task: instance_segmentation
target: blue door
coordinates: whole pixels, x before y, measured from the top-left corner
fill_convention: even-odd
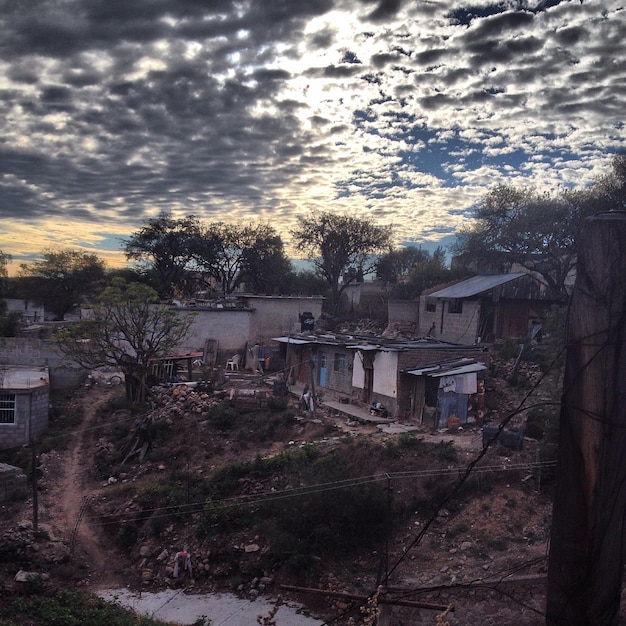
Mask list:
[[[326,383],[327,363],[326,353],[321,353],[319,359],[319,387],[325,387]]]

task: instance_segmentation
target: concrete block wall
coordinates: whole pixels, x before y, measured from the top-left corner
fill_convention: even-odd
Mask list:
[[[397,323],[408,322],[418,324],[419,322],[419,303],[415,300],[388,300],[388,319],[389,323]]]
[[[27,390],[4,390],[9,393],[15,393],[15,422],[11,424],[0,424],[0,449],[8,449],[21,446],[28,445],[31,435],[36,439],[47,429],[49,416],[49,388],[47,385]]]
[[[243,350],[250,334],[251,317],[254,311],[246,309],[232,309],[192,308],[186,309],[181,307],[180,314],[194,313],[194,318],[187,336],[177,347],[177,351],[181,353],[203,350],[207,339],[217,339],[218,362],[224,362],[234,354]]]
[[[426,298],[420,298],[419,323],[420,334],[427,335],[433,323],[435,324],[434,337],[440,340],[471,345],[475,343],[480,316],[480,302],[476,300],[464,300],[462,314],[449,313],[449,302],[444,300],[436,300],[436,310],[432,312],[426,310]],[[443,324],[442,321],[442,306],[443,308]]]
[[[4,502],[13,500],[17,498],[25,498],[28,492],[27,477],[20,468],[3,463],[0,463],[0,502]]]
[[[57,389],[68,388],[77,384],[85,374],[84,369],[68,366],[67,362],[53,341],[46,339],[23,337],[13,337],[9,338],[3,337],[0,341],[0,364],[7,365],[22,365],[41,367],[46,365],[49,369],[50,383],[52,388]]]
[[[31,390],[32,395],[30,404],[32,435],[35,439],[39,439],[43,432],[47,430],[49,423],[49,418],[50,396],[48,386],[43,386]]]
[[[316,320],[320,319],[324,297],[272,296],[246,296],[247,303],[254,311],[251,321],[249,341],[269,345],[272,337],[287,335],[291,332],[300,332],[300,313],[311,312]]]

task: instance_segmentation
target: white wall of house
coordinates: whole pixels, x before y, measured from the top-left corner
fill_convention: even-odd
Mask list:
[[[374,361],[373,393],[382,395],[393,398],[397,397],[398,352],[392,351],[381,351],[376,354]]]
[[[353,361],[352,386],[358,389],[363,389],[365,382],[365,374],[363,366],[362,355],[358,350],[355,350],[355,353]]]
[[[379,351],[375,353],[374,362],[373,384],[372,393],[382,395],[391,398],[397,398],[397,392],[398,352],[394,351]],[[352,386],[356,389],[363,389],[365,385],[365,374],[361,355],[357,349],[353,363]]]

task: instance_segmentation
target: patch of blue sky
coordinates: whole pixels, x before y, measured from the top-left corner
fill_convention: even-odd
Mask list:
[[[470,26],[473,20],[498,15],[511,10],[518,11],[528,11],[532,13],[541,13],[559,4],[564,0],[540,0],[534,3],[526,0],[515,0],[507,2],[496,2],[484,4],[469,4],[450,10],[445,17],[454,25]]]
[[[122,249],[124,238],[118,235],[106,233],[97,233],[93,234],[98,238],[95,242],[80,242],[84,248],[91,248],[99,250],[118,251]]]
[[[422,125],[416,125],[394,133],[394,137],[405,145],[412,145],[415,149],[402,149],[397,152],[403,166],[408,166],[420,172],[428,174],[440,180],[443,187],[454,187],[459,184],[450,174],[450,167],[461,163],[465,164],[465,169],[477,169],[485,165],[499,168],[500,164],[516,167],[526,162],[528,156],[522,149],[507,153],[505,157],[498,156],[490,157],[484,153],[485,141],[498,135],[483,132],[480,141],[467,139],[462,136],[459,129],[430,129]]]

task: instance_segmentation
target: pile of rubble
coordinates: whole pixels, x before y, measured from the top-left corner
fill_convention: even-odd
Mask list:
[[[225,403],[235,408],[260,408],[266,406],[268,401],[272,394],[268,387],[254,383],[238,383],[210,392],[201,386],[195,386],[191,384],[179,384],[152,388],[154,402],[157,413],[153,416],[157,419],[162,416],[174,419],[188,414],[204,415],[213,405]]]
[[[157,413],[154,417],[158,418],[162,416],[173,418],[189,414],[203,415],[214,405],[223,401],[219,396],[186,384],[177,384],[179,385],[161,386],[152,388],[152,397],[157,409]]]

